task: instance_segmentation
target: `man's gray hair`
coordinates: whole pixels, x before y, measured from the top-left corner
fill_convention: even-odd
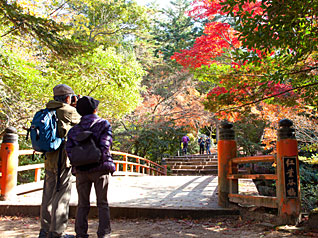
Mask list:
[[[64,95],[54,96],[54,100],[57,101],[65,103],[68,96],[72,97],[73,94],[66,94],[68,95]]]

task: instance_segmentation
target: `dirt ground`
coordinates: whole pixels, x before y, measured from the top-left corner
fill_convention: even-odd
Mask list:
[[[240,216],[197,220],[187,219],[114,219],[111,221],[112,227],[112,238],[119,237],[126,238],[138,238],[145,237],[154,238],[158,237],[171,238],[186,237],[190,238],[195,237],[203,238],[208,237],[217,237],[227,238],[231,237],[262,238],[286,237],[290,238],[299,237],[318,237],[318,230],[314,231],[306,229],[305,222],[301,227],[287,226],[275,226],[276,216],[268,213],[264,213],[264,211],[250,210],[245,209]],[[39,230],[39,218],[3,216],[0,216],[0,238],[27,237],[37,237]],[[89,220],[89,234],[91,238],[96,238],[96,232],[98,224],[97,220]],[[74,219],[70,219],[67,234],[74,234]]]

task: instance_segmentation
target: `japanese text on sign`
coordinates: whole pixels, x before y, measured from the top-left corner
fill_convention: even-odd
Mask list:
[[[298,197],[298,176],[297,171],[298,173],[297,166],[297,157],[285,157],[283,158],[284,166],[284,173],[285,181],[286,197],[289,198],[293,198]]]

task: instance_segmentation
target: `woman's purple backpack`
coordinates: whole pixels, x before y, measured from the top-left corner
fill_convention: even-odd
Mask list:
[[[97,146],[93,138],[93,132],[91,131],[90,130],[96,122],[96,120],[90,127],[88,130],[83,130],[79,132],[75,139],[75,145],[71,150],[71,154],[70,161],[71,165],[76,167],[86,165],[99,163],[102,155],[101,151]],[[79,126],[81,125],[76,125]]]

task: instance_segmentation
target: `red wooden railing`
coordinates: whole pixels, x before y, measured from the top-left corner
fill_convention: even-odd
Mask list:
[[[276,159],[274,155],[265,155],[263,156],[256,156],[242,157],[234,158],[230,159],[229,164],[229,173],[227,177],[230,182],[230,192],[228,195],[230,201],[236,203],[251,205],[261,206],[273,208],[278,208],[277,197],[263,196],[255,196],[239,194],[238,187],[238,179],[252,179],[277,180],[277,174],[238,174],[238,164],[246,164],[262,162],[267,162],[276,163]]]
[[[167,174],[166,167],[162,166],[147,159],[134,155],[122,152],[116,151],[111,151],[111,154],[115,157],[114,162],[116,166],[116,172],[112,175],[116,176],[125,175],[129,176],[132,175],[136,176],[141,175],[158,176]],[[0,159],[0,168],[1,184],[2,188],[7,187],[7,191],[15,189],[16,184],[17,180],[17,172],[25,171],[30,170],[35,170],[34,177],[34,182],[40,182],[41,171],[44,167],[43,163],[18,166],[12,165],[13,171],[12,169],[10,173],[14,174],[14,178],[9,187],[5,184],[7,183],[2,176],[2,162]],[[29,155],[33,155],[34,151],[32,150],[18,150],[17,156]],[[31,188],[24,188],[22,189],[16,189],[16,193],[20,194]],[[1,195],[4,196],[4,189],[1,189]],[[2,156],[5,157],[5,155]]]
[[[167,175],[167,171],[165,166],[162,166],[154,162],[144,158],[134,155],[123,152],[113,151],[111,151],[111,153],[115,159],[116,156],[120,156],[122,157],[120,160],[114,159],[114,162],[116,166],[116,171],[113,175],[120,174],[116,172],[122,172],[128,175],[133,174],[151,175],[158,176],[163,175]]]
[[[299,166],[297,141],[292,126],[293,124],[290,120],[284,119],[279,122],[276,147],[277,155],[272,155],[241,157],[237,157],[237,146],[235,138],[235,131],[232,129],[233,125],[227,122],[223,122],[219,131],[218,152],[218,204],[223,207],[228,207],[230,202],[274,208],[278,208],[278,216],[280,224],[294,224],[298,221],[301,209],[300,196],[300,187]],[[238,179],[251,179],[276,180],[276,196],[255,196],[239,194]],[[260,162],[268,162],[275,163],[275,174],[240,174],[238,170],[238,165],[248,163],[257,163]]]

